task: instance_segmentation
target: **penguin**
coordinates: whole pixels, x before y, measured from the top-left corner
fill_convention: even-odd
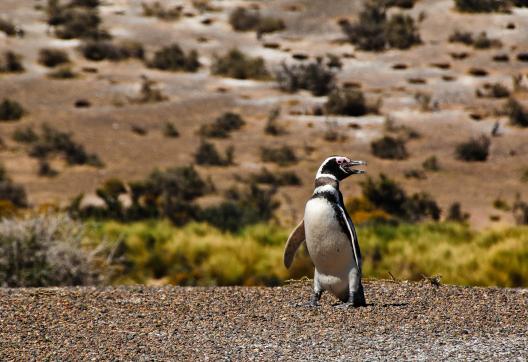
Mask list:
[[[320,166],[315,177],[315,187],[314,192],[306,204],[303,220],[297,225],[288,238],[284,253],[284,263],[287,268],[291,266],[295,252],[304,241],[306,243],[309,255],[315,267],[314,278],[314,292],[309,305],[314,307],[318,306],[323,291],[328,291],[342,301],[341,308],[367,306],[361,281],[362,273],[362,260],[356,231],[351,219],[344,206],[342,194],[339,189],[339,183],[349,176],[356,174],[363,174],[367,171],[352,168],[359,165],[366,165],[366,161],[354,161],[342,156],[333,156],[325,159]]]

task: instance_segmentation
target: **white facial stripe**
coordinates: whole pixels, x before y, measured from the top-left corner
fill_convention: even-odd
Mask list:
[[[314,194],[316,194],[326,192],[330,192],[337,195],[337,191],[334,186],[330,185],[323,185],[316,188],[315,187]]]

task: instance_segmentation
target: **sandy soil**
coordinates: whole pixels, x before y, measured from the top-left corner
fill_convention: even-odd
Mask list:
[[[319,309],[301,306],[310,297],[311,286],[308,281],[276,288],[216,287],[209,288],[153,287],[14,289],[0,289],[0,360],[186,360],[461,360],[510,360],[527,361],[528,354],[528,289],[473,288],[450,286],[433,287],[429,282],[401,283],[374,281],[365,284],[368,307],[344,310],[335,308],[336,300],[325,294]]]

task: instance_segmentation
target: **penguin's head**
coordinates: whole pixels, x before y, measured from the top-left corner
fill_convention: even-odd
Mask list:
[[[367,172],[364,170],[354,169],[353,166],[364,165],[368,164],[364,161],[350,160],[349,158],[341,156],[331,156],[324,160],[317,172],[316,179],[323,177],[329,177],[340,181],[346,178],[351,175],[356,174],[362,174]]]

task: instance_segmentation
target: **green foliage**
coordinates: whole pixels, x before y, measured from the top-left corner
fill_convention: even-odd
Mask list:
[[[18,54],[11,51],[5,51],[2,55],[0,62],[0,73],[19,73],[24,71],[25,69],[21,61],[22,56]]]
[[[147,17],[155,17],[162,20],[167,21],[173,21],[177,20],[181,17],[183,6],[177,6],[170,8],[166,8],[159,2],[154,2],[153,4],[141,3],[143,11],[143,15]]]
[[[198,54],[194,49],[187,54],[185,54],[178,44],[173,44],[162,48],[155,52],[154,56],[148,63],[148,67],[169,71],[177,71],[196,72],[200,66],[198,58]]]
[[[454,0],[455,5],[458,10],[462,12],[477,13],[482,13],[502,11],[507,10],[509,5],[508,1],[484,0]]]
[[[440,208],[431,196],[425,192],[418,193],[408,196],[403,188],[393,180],[389,178],[384,174],[380,174],[378,181],[368,176],[367,180],[361,183],[363,197],[376,208],[384,211],[391,215],[400,218],[409,222],[417,222],[427,218],[434,220],[439,220],[441,212]]]
[[[489,153],[489,149],[491,142],[489,137],[483,135],[477,138],[472,138],[465,142],[458,144],[455,151],[456,158],[460,160],[469,162],[478,161],[482,162],[487,160]]]
[[[0,286],[11,287],[38,287],[61,286],[94,285],[98,282],[103,274],[103,260],[96,258],[94,251],[90,251],[83,245],[84,229],[83,225],[62,216],[43,216],[30,219],[3,219],[0,223]]]
[[[335,77],[334,68],[323,62],[323,58],[317,58],[315,62],[296,64],[289,65],[285,63],[281,63],[281,69],[276,74],[276,79],[281,90],[288,92],[295,92],[301,89],[309,90],[314,96],[322,96],[327,94],[335,88]]]
[[[375,140],[371,142],[371,148],[372,154],[378,157],[383,159],[402,160],[408,158],[408,153],[405,146],[405,142],[403,139],[390,136],[384,136],[379,139]]]
[[[47,67],[54,67],[58,65],[64,64],[69,62],[68,53],[63,50],[57,49],[48,48],[44,48],[39,50],[38,61],[41,64]]]
[[[346,20],[341,20],[339,24],[351,43],[355,44],[359,49],[367,51],[383,51],[388,47],[402,49],[407,49],[413,46],[421,43],[419,32],[412,18],[407,15],[401,14],[395,14],[391,18],[387,19],[386,9],[387,5],[384,0],[370,0],[365,3],[364,9],[359,13],[359,22],[352,24]]]
[[[236,130],[240,129],[246,123],[239,114],[234,113],[230,112],[226,112],[219,117],[211,124],[207,124],[202,126],[199,131],[199,134],[205,137],[220,138],[225,138],[229,137],[230,132]]]
[[[361,116],[367,114],[368,110],[364,96],[360,90],[354,89],[340,89],[336,88],[331,92],[325,105],[326,110],[329,114],[355,116]]]
[[[195,154],[195,162],[200,165],[219,166],[228,166],[233,164],[234,152],[233,146],[227,147],[225,157],[222,157],[214,144],[203,140],[202,141]]]
[[[254,79],[261,80],[268,79],[270,75],[267,70],[265,64],[264,59],[260,57],[253,58],[246,55],[236,48],[231,50],[223,57],[215,56],[212,66],[212,73],[215,74],[238,79]]]
[[[528,110],[519,102],[515,98],[511,97],[506,104],[505,110],[509,117],[511,124],[517,126],[524,127],[528,127]]]
[[[131,58],[144,59],[144,49],[141,43],[133,41],[124,41],[118,44],[114,44],[113,42],[105,40],[90,40],[83,43],[80,47],[81,52],[86,59],[94,61],[100,61],[104,60],[117,61],[125,60]]]
[[[12,205],[16,207],[27,207],[27,198],[25,190],[22,186],[15,183],[9,178],[5,169],[3,165],[0,164],[0,202],[8,202]],[[1,215],[1,209],[0,212]]]
[[[16,101],[12,100],[8,98],[4,98],[4,99],[0,104],[0,121],[17,121],[26,113],[23,107]]]
[[[281,166],[286,166],[294,164],[298,162],[298,159],[293,149],[290,146],[284,145],[280,147],[261,147],[261,160],[264,162],[272,162],[277,164]]]

